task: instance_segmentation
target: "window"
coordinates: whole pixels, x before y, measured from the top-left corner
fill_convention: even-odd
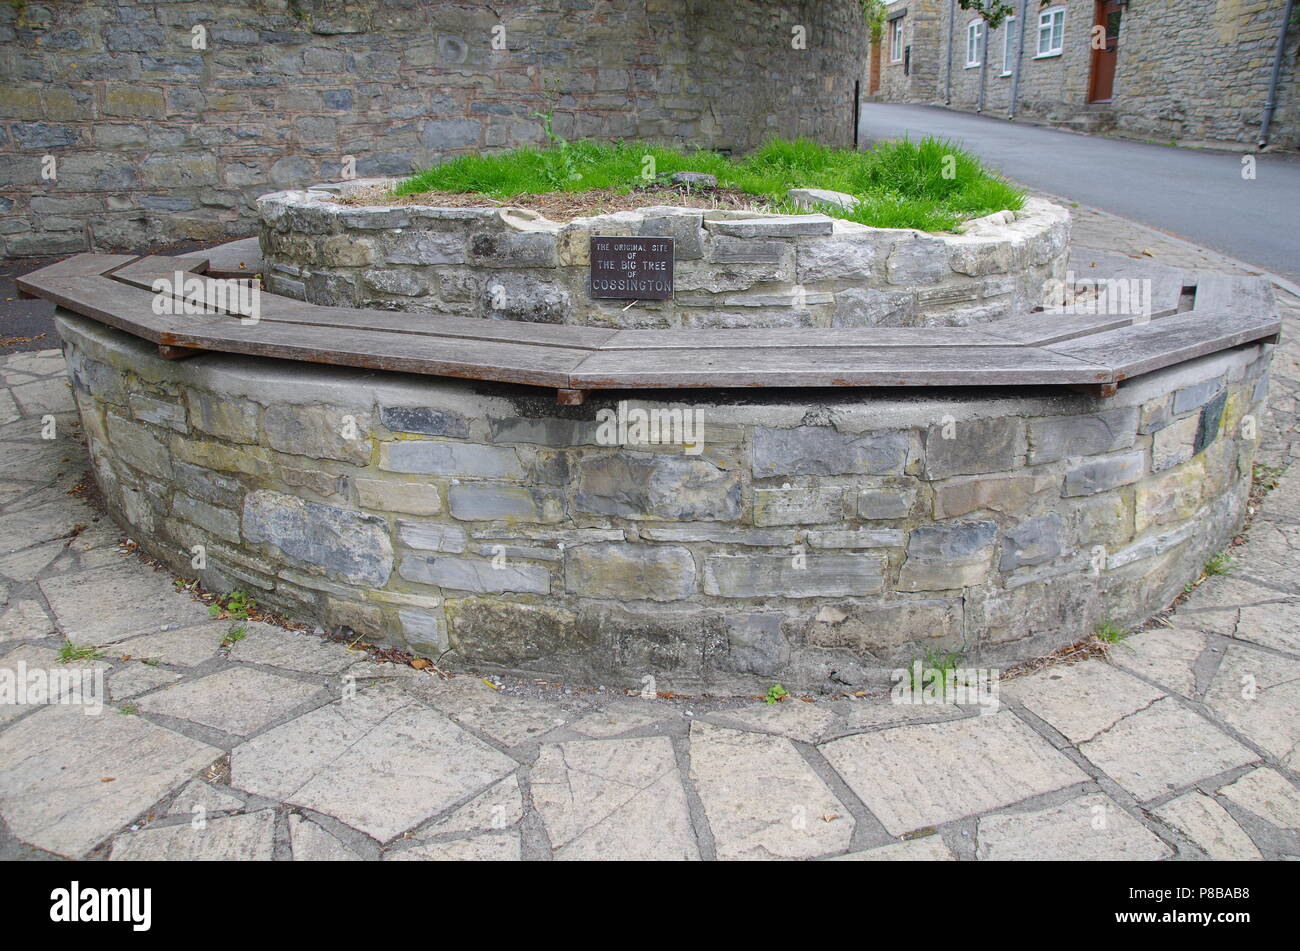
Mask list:
[[[1008,76],[1012,74],[1016,49],[1016,29],[1017,17],[1011,16],[1004,21],[1003,28],[1003,49],[1002,76]]]
[[[1063,49],[1063,30],[1065,11],[1061,6],[1044,11],[1039,15],[1038,28],[1037,56],[1042,57],[1060,55]]]
[[[891,35],[890,44],[890,53],[891,61],[896,62],[903,60],[903,27],[904,17],[900,17],[890,22]]]
[[[984,32],[984,19],[975,19],[968,24],[965,68],[978,67],[982,60],[982,51]]]

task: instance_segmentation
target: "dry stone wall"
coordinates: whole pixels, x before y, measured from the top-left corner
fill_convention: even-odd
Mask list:
[[[216,590],[241,589],[299,619],[350,630],[453,661],[597,683],[634,685],[651,672],[665,685],[751,692],[774,681],[815,689],[873,682],[930,650],[961,650],[968,661],[1003,666],[1087,637],[1103,622],[1133,624],[1167,605],[1241,526],[1255,444],[1247,417],[1263,411],[1270,348],[1253,344],[1128,381],[1111,400],[1021,390],[804,392],[799,397],[754,391],[657,401],[593,398],[581,407],[558,407],[549,391],[210,354],[180,362],[161,360],[146,343],[62,311],[58,323],[98,483],[112,513],[145,549],[191,577],[195,546],[203,546],[203,583]],[[634,410],[670,409],[704,424],[687,445],[646,441]]]
[[[267,192],[343,176],[351,158],[358,176],[406,174],[444,157],[544,142],[539,112],[554,110],[554,131],[569,138],[640,139],[742,152],[773,136],[809,136],[833,145],[852,144],[854,87],[866,66],[862,14],[857,0],[624,0],[472,3],[417,0],[175,0],[171,1],[0,2],[0,254],[11,256],[95,250],[145,250],[160,243],[247,235],[255,231],[254,199]]]
[[[959,326],[1000,319],[1038,306],[1065,275],[1069,237],[1069,212],[1041,199],[1028,199],[1022,212],[1002,212],[971,222],[960,235],[868,227],[822,215],[766,216],[750,212],[654,207],[556,224],[523,209],[345,205],[334,200],[336,193],[372,185],[365,181],[269,195],[259,200],[266,284],[272,292],[320,304],[605,327],[652,328]],[[591,298],[589,243],[593,235],[658,235],[674,237],[675,295],[669,300],[635,302]]]

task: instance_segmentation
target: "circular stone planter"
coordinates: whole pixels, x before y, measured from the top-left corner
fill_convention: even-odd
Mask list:
[[[368,180],[270,194],[259,199],[264,277],[271,292],[322,304],[616,328],[960,326],[998,320],[1043,304],[1053,282],[1064,279],[1069,239],[1069,211],[1041,199],[1028,199],[1022,212],[1005,211],[966,223],[962,234],[932,234],[913,230],[873,228],[820,215],[783,216],[659,206],[556,223],[524,209],[344,205],[333,198],[378,183]],[[655,235],[675,238],[675,294],[671,300],[636,302],[590,299],[589,256],[591,235]]]
[[[1044,654],[1089,635],[1103,622],[1134,623],[1165,607],[1231,538],[1243,516],[1254,444],[1243,437],[1242,417],[1262,412],[1268,351],[1254,344],[1129,380],[1112,399],[992,389],[899,395],[883,391],[715,392],[620,404],[595,396],[582,406],[561,407],[531,388],[209,354],[181,362],[163,361],[149,344],[63,311],[58,322],[93,463],[108,507],[145,549],[184,575],[193,575],[194,546],[204,546],[203,583],[216,590],[240,589],[294,617],[469,664],[595,683],[636,685],[653,672],[661,688],[753,693],[776,682],[813,691],[881,681],[930,649],[961,650],[966,664],[1002,666]],[[666,408],[697,415],[705,428],[693,445],[635,442],[634,410]]]

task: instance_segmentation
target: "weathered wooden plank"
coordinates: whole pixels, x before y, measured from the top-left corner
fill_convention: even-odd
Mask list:
[[[686,330],[623,330],[614,332],[614,337],[600,346],[601,351],[674,349],[691,350],[706,348],[833,348],[862,346],[881,347],[913,347],[917,346],[952,347],[1007,346],[1008,342],[983,332],[983,327],[905,328],[753,328]]]
[[[229,317],[165,334],[159,342],[168,345],[295,360],[443,376],[460,377],[568,388],[570,372],[592,351],[513,343],[415,335],[334,327],[260,322],[249,326]]]
[[[176,273],[201,275],[208,267],[208,258],[201,254],[174,257],[158,255],[141,257],[130,263],[113,271],[113,277],[118,281],[149,289],[156,278],[172,279]]]
[[[201,253],[208,258],[207,274],[216,277],[233,278],[248,277],[261,272],[264,266],[258,237],[254,236],[229,242],[206,250]]]
[[[942,347],[753,348],[707,349],[696,350],[600,351],[587,358],[572,374],[572,385],[579,388],[761,386],[937,386],[1053,384],[1109,382],[1108,367],[1040,349],[1006,346],[962,349]]]
[[[1117,381],[1183,362],[1238,345],[1271,337],[1280,331],[1280,320],[1273,317],[1238,316],[1225,313],[1206,313],[1192,311],[1174,315],[1152,322],[1051,345],[1046,350],[1081,360],[1110,366]]]
[[[210,315],[199,316],[155,314],[152,307],[154,295],[150,292],[104,277],[63,277],[44,280],[39,289],[39,296],[58,305],[154,343],[160,343],[165,335],[189,329],[202,322],[217,319]]]
[[[991,338],[1004,344],[1013,343],[1023,346],[1044,346],[1048,344],[1077,338],[1104,331],[1129,326],[1133,321],[1132,315],[1087,315],[1061,314],[1044,311],[1019,315],[980,325],[982,330]]]
[[[1226,312],[1256,316],[1277,316],[1278,312],[1271,282],[1264,278],[1239,275],[1218,275],[1197,273],[1193,310],[1197,311]]]
[[[136,255],[105,254],[86,252],[44,266],[17,279],[20,283],[25,281],[34,282],[57,277],[78,276],[93,276],[105,273],[130,262],[135,259]]]
[[[1166,266],[1146,258],[1134,258],[1120,253],[1095,251],[1087,249],[1077,249],[1070,255],[1068,269],[1076,281],[1125,280],[1150,281],[1152,318],[1178,312],[1183,286],[1193,282],[1182,270]]]

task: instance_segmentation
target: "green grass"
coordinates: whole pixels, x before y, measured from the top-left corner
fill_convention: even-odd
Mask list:
[[[781,684],[774,684],[769,690],[764,699],[766,703],[770,705],[778,703],[784,700],[789,694]]]
[[[58,659],[60,663],[68,663],[86,660],[97,659],[103,656],[103,651],[94,646],[81,646],[75,645],[70,641],[65,639],[65,644],[58,650]]]
[[[624,193],[678,171],[704,172],[716,176],[719,184],[774,201],[777,212],[804,213],[785,198],[792,187],[819,187],[853,194],[860,204],[851,211],[830,207],[817,210],[874,227],[905,227],[928,231],[952,230],[965,219],[1022,207],[1025,193],[985,169],[975,156],[952,143],[934,138],[885,142],[868,151],[830,148],[808,140],[771,140],[744,158],[735,160],[707,151],[686,152],[666,147],[635,143],[606,144],[585,140],[571,143],[552,135],[550,148],[526,148],[491,156],[467,155],[427,170],[399,184],[394,191],[400,195],[431,191],[473,192],[504,200],[518,195],[584,191],[611,188]]]
[[[1204,568],[1205,575],[1212,576],[1227,574],[1231,569],[1234,563],[1232,558],[1224,551],[1212,556],[1207,562]]]
[[[1123,640],[1128,634],[1125,630],[1115,625],[1110,620],[1105,620],[1100,628],[1095,632],[1095,636],[1100,640],[1107,644],[1116,644]]]

